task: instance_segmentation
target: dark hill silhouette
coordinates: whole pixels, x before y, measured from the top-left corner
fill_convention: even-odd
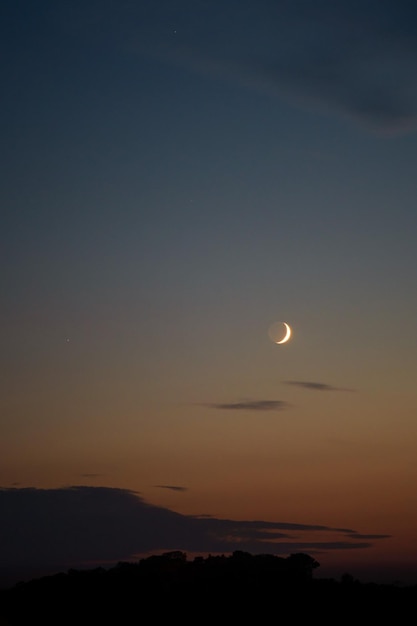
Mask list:
[[[47,626],[51,625],[129,624],[178,618],[181,623],[212,622],[218,624],[251,619],[279,622],[289,618],[295,622],[306,619],[326,623],[351,623],[367,619],[390,618],[401,624],[417,601],[417,587],[402,588],[391,585],[362,584],[346,574],[339,582],[332,579],[314,580],[313,573],[320,564],[305,553],[293,554],[286,558],[267,554],[255,555],[238,551],[229,556],[198,557],[189,562],[185,553],[176,551],[148,557],[137,562],[121,562],[109,569],[74,570],[21,583],[0,592],[0,615],[9,626],[37,623]]]

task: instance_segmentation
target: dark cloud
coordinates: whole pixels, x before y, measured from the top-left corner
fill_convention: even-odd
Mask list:
[[[417,60],[417,38],[410,28],[410,23],[416,19],[416,6],[408,2],[400,2],[395,5],[367,0],[363,2],[354,1],[322,2],[316,3],[313,12],[306,2],[296,2],[284,12],[282,24],[286,26],[287,32],[271,50],[269,57],[261,57],[254,62],[253,70],[269,84],[273,85],[303,105],[332,109],[353,118],[374,129],[385,132],[397,132],[406,130],[415,125],[417,118],[417,90],[412,78]]]
[[[328,110],[354,119],[372,130],[384,133],[405,132],[417,126],[417,85],[414,79],[417,62],[417,4],[411,0],[319,0],[247,1],[243,0],[211,1],[185,0],[178,4],[168,0],[156,0],[150,3],[134,3],[126,1],[98,3],[89,0],[76,7],[54,6],[55,19],[61,28],[81,33],[100,44],[105,41],[129,51],[219,79],[268,92],[289,100],[301,107]]]
[[[236,410],[265,411],[274,411],[287,409],[290,406],[287,402],[279,400],[246,400],[246,401],[223,403],[217,403],[205,404],[206,407],[222,410]]]
[[[285,381],[285,384],[290,385],[296,386],[307,389],[311,390],[320,391],[352,391],[352,389],[337,387],[323,383],[308,381]]]
[[[199,516],[187,516],[150,504],[133,491],[105,487],[75,486],[61,489],[11,488],[0,490],[0,551],[1,557],[0,576],[9,582],[75,567],[89,567],[99,563],[111,564],[123,560],[132,560],[146,554],[179,549],[191,553],[230,553],[237,549],[255,553],[266,553],[285,555],[298,551],[321,552],[336,550],[365,549],[372,545],[369,539],[381,539],[382,535],[357,535],[354,530],[307,524],[263,521],[238,521]],[[311,539],[312,533],[318,535],[316,541]]]
[[[171,490],[179,492],[183,492],[187,491],[188,488],[186,487],[171,485],[155,485],[155,487],[163,489]]]
[[[392,536],[385,534],[372,534],[352,533],[348,533],[349,537],[358,539],[363,540],[371,540],[389,538]]]
[[[95,478],[103,476],[103,474],[95,473],[82,473],[81,475],[82,477]]]
[[[387,133],[403,132],[415,127],[417,120],[417,87],[414,78],[417,61],[417,32],[414,27],[417,19],[417,5],[409,0],[352,0],[275,2],[264,0],[254,3],[240,1],[203,3],[183,2],[180,10],[174,10],[163,0],[154,3],[153,13],[137,15],[141,20],[143,37],[137,45],[141,52],[145,48],[161,59],[219,78],[240,83],[248,87],[270,91],[279,96],[289,98],[300,106],[331,110],[354,119],[374,130]],[[176,24],[175,36],[168,37],[168,23]]]

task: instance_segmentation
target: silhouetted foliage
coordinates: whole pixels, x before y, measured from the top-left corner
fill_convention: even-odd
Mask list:
[[[238,550],[229,556],[220,555],[196,558],[190,562],[182,551],[173,551],[160,555],[154,555],[136,562],[121,562],[109,569],[72,570],[20,584],[0,592],[0,614],[10,626],[40,622],[44,626],[54,625],[114,623],[121,624],[164,619],[178,615],[182,624],[199,622],[205,619],[219,623],[230,621],[269,618],[274,614],[277,622],[290,612],[292,621],[316,618],[322,623],[348,622],[369,617],[374,622],[378,617],[391,618],[398,624],[413,606],[417,598],[416,587],[404,588],[387,585],[361,584],[348,574],[343,575],[340,582],[333,580],[315,580],[312,573],[320,564],[307,554],[297,553],[284,558],[268,554],[253,555]]]

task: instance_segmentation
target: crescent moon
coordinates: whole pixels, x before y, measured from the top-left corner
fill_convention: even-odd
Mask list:
[[[284,321],[284,325],[286,329],[286,333],[282,340],[276,342],[277,344],[281,344],[285,343],[289,340],[291,336],[291,331],[292,333],[290,326],[286,323]]]
[[[279,322],[272,325],[269,330],[269,335],[273,342],[279,345],[283,344],[289,341],[292,333],[291,327],[285,322]],[[276,338],[280,336],[279,330],[283,324],[285,328],[285,334],[283,338],[279,340]]]

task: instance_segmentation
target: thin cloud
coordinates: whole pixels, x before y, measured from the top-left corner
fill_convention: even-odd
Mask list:
[[[287,409],[290,406],[287,402],[279,400],[246,400],[246,401],[223,403],[217,403],[205,404],[204,406],[211,408],[220,410],[253,411],[279,411]]]
[[[59,27],[85,37],[91,42],[93,23],[96,42],[106,38],[111,44],[132,54],[157,59],[161,62],[272,95],[299,107],[333,113],[353,120],[371,131],[384,134],[397,134],[415,130],[417,123],[417,87],[414,79],[417,60],[417,38],[415,32],[417,8],[414,2],[398,0],[395,4],[378,0],[340,0],[333,2],[312,2],[308,0],[293,2],[273,2],[266,0],[251,3],[240,0],[201,2],[197,0],[184,0],[179,8],[169,0],[155,0],[151,3],[113,2],[90,6],[86,3],[76,9],[64,7],[53,8]]]
[[[373,540],[377,539],[377,540],[391,537],[391,535],[385,534],[372,534],[352,533],[348,533],[349,537],[358,539],[363,540]]]
[[[353,391],[352,389],[344,388],[318,382],[306,381],[284,381],[286,385],[291,385],[296,386],[310,390],[319,391]]]
[[[179,492],[184,492],[188,490],[188,488],[187,487],[171,485],[155,485],[156,488],[165,489],[174,491]]]
[[[82,473],[81,476],[84,477],[91,478],[95,478],[103,476],[103,474],[95,473]]]
[[[414,79],[417,56],[417,40],[413,27],[417,18],[417,9],[413,3],[400,1],[392,6],[379,0],[356,0],[314,3],[313,10],[311,0],[300,0],[295,3],[274,3],[264,0],[249,5],[238,0],[229,2],[226,8],[223,3],[214,1],[203,7],[192,2],[183,3],[181,25],[169,39],[161,26],[156,13],[169,15],[168,2],[160,0],[153,5],[154,14],[140,14],[142,37],[136,48],[168,62],[223,80],[232,81],[247,87],[270,92],[303,108],[326,110],[351,118],[373,131],[384,133],[401,133],[414,129],[417,122],[417,90]]]
[[[105,487],[75,486],[59,489],[13,488],[0,488],[0,552],[1,556],[0,576],[9,583],[68,569],[136,559],[151,552],[178,550],[193,553],[231,553],[237,549],[255,553],[268,553],[285,556],[298,551],[320,552],[371,548],[373,542],[388,535],[358,535],[354,529],[318,525],[256,520],[239,521],[200,516],[182,515],[165,508],[152,505],[134,491]],[[311,539],[313,533],[317,538]]]

